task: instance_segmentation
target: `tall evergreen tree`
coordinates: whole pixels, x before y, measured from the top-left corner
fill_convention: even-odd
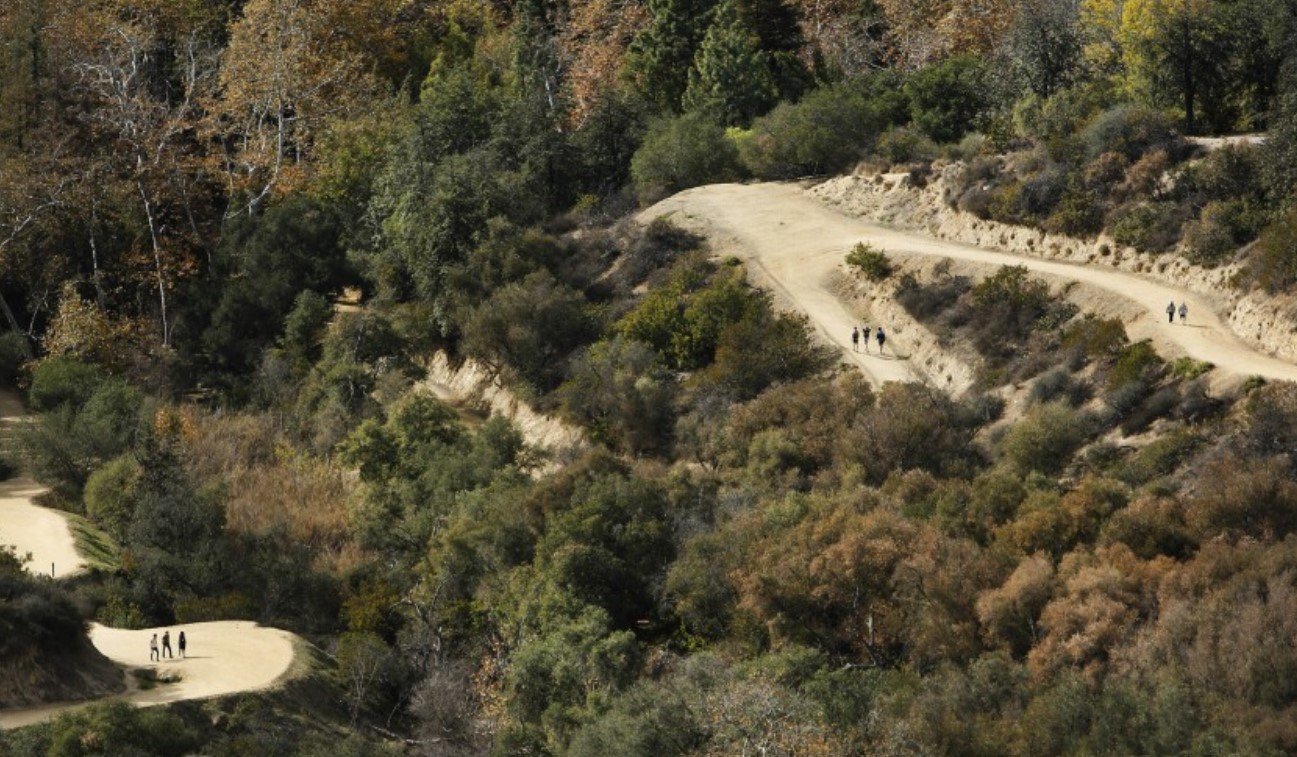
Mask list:
[[[648,0],[647,6],[652,19],[651,25],[632,41],[627,62],[628,72],[646,100],[662,111],[680,112],[681,100],[688,84],[688,74],[709,23],[715,0]]]
[[[732,0],[726,0],[717,8],[715,18],[699,50],[694,67],[689,73],[689,83],[683,100],[686,110],[706,112],[724,125],[745,125],[755,116],[764,112],[777,101],[778,93],[771,70],[769,56],[760,46],[760,41],[739,15]]]

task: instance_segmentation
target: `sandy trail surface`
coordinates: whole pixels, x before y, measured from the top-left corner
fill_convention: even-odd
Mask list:
[[[294,659],[295,637],[289,632],[260,626],[248,621],[219,621],[141,630],[123,630],[92,624],[91,639],[95,647],[114,662],[128,669],[154,668],[160,673],[177,673],[181,679],[175,683],[160,683],[144,691],[128,675],[128,691],[115,697],[141,707],[270,688],[290,671]],[[0,729],[15,728],[44,721],[62,713],[85,707],[89,702],[47,705],[37,708],[0,712]],[[149,638],[169,630],[176,659],[150,662]],[[187,659],[178,659],[177,639],[180,631],[186,632],[188,647]]]
[[[30,553],[33,559],[26,566],[29,571],[49,575],[52,568],[56,577],[65,577],[84,571],[88,565],[78,552],[65,514],[33,504],[32,499],[46,490],[28,477],[23,476],[0,482],[0,545],[14,546],[20,556]],[[11,392],[0,390],[0,435],[9,439],[17,426],[28,421],[18,396]]]
[[[1150,339],[1165,358],[1187,356],[1216,365],[1219,373],[1238,379],[1253,376],[1297,382],[1297,367],[1252,349],[1233,334],[1204,297],[1167,284],[1122,271],[997,252],[892,229],[847,216],[825,206],[792,183],[710,185],[679,193],[642,212],[643,221],[666,215],[679,224],[708,236],[717,253],[745,258],[761,285],[769,286],[783,305],[803,311],[826,340],[842,349],[846,361],[859,366],[875,383],[916,378],[905,360],[853,353],[850,343],[851,327],[861,323],[830,290],[830,277],[843,263],[845,254],[856,242],[865,242],[890,253],[945,258],[986,266],[1021,265],[1042,276],[1080,285],[1069,289],[1067,296],[1086,307],[1087,292],[1096,299],[1122,298],[1133,306],[1125,324],[1132,339]],[[1187,324],[1168,323],[1164,308],[1172,301],[1189,305]],[[906,344],[895,345],[895,354],[906,355]]]

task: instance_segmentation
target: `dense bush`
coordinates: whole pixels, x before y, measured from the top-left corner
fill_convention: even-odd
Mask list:
[[[1121,105],[1105,111],[1093,119],[1080,134],[1091,160],[1103,154],[1113,152],[1121,154],[1133,161],[1154,148],[1172,145],[1177,138],[1171,117],[1164,112],[1147,107],[1127,105]]]
[[[885,280],[891,275],[893,268],[885,253],[863,242],[855,245],[846,257],[846,262],[858,269],[869,281],[878,282]]]
[[[744,164],[753,175],[765,179],[784,179],[846,170],[869,151],[877,134],[888,125],[900,120],[904,102],[887,74],[879,74],[846,81],[813,90],[797,103],[784,103],[753,123],[751,131],[740,140],[740,152]]]
[[[1281,215],[1262,232],[1256,251],[1249,263],[1251,274],[1260,285],[1272,292],[1285,290],[1297,283],[1297,208],[1293,208]]]
[[[722,128],[700,113],[691,113],[671,119],[658,121],[651,125],[642,145],[635,153],[631,163],[631,174],[641,200],[648,203],[685,189],[704,184],[734,180],[741,177],[742,170],[735,145]]]
[[[938,64],[919,70],[905,79],[904,90],[910,102],[910,114],[915,125],[938,143],[956,142],[965,134],[977,128],[979,119],[991,105],[986,79],[988,73],[982,60],[968,56],[956,56]]]
[[[98,366],[80,361],[71,357],[58,357],[41,361],[33,368],[28,398],[33,409],[39,411],[52,411],[65,405],[82,406],[107,378],[105,372]]]
[[[6,331],[0,334],[0,385],[7,385],[12,386],[18,378],[21,367],[27,360],[23,336],[13,331]]]
[[[1165,202],[1132,203],[1113,212],[1109,222],[1112,237],[1120,244],[1127,245],[1143,251],[1162,252],[1171,249],[1178,241],[1187,215],[1184,208],[1174,203]]]
[[[662,449],[673,421],[672,405],[676,388],[675,377],[666,370],[656,352],[648,345],[617,337],[610,341],[598,342],[575,359],[570,378],[560,391],[566,412],[594,431],[601,441],[635,454]]]
[[[897,165],[920,161],[931,161],[937,154],[937,147],[927,135],[916,128],[902,126],[888,129],[878,136],[872,152],[890,165]]]
[[[1056,473],[1070,460],[1072,455],[1087,438],[1089,431],[1087,419],[1076,411],[1062,403],[1049,403],[1034,406],[1024,418],[1014,425],[1002,441],[1000,450],[1003,457],[1024,472],[1038,471],[1047,474]]]

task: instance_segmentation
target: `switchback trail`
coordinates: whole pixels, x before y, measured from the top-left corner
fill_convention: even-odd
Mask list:
[[[804,312],[819,332],[876,383],[918,378],[906,361],[852,352],[849,332],[859,321],[830,290],[829,281],[851,247],[861,241],[893,254],[937,257],[994,267],[1017,264],[1043,276],[1082,285],[1067,295],[1084,303],[1084,289],[1120,298],[1134,305],[1124,324],[1133,339],[1150,338],[1165,358],[1185,356],[1214,364],[1220,373],[1237,378],[1259,376],[1274,380],[1297,381],[1297,367],[1246,346],[1223,322],[1203,296],[1127,272],[998,252],[891,229],[850,217],[822,205],[794,183],[714,184],[681,192],[642,212],[644,222],[665,215],[684,227],[707,235],[717,254],[737,256],[747,261],[762,285],[769,286],[783,304]],[[1189,304],[1188,325],[1167,323],[1164,309],[1169,301]],[[896,347],[904,356],[905,344]]]
[[[49,575],[52,565],[56,577],[66,577],[83,571],[87,566],[83,557],[78,554],[69,524],[63,513],[34,504],[32,499],[45,491],[42,486],[26,476],[0,481],[0,546],[14,546],[20,557],[30,553],[32,559],[26,566],[29,571]],[[6,439],[12,436],[17,426],[28,421],[20,400],[15,394],[6,390],[0,390],[0,431]]]
[[[180,677],[175,683],[161,683],[142,690],[128,674],[128,691],[108,699],[119,699],[138,706],[151,706],[271,688],[289,673],[295,658],[296,637],[289,632],[260,626],[249,621],[217,621],[141,630],[114,629],[96,624],[91,626],[90,640],[101,653],[126,670],[156,667],[159,674],[174,673]],[[83,702],[47,705],[29,709],[0,711],[0,729],[12,729],[48,720],[60,714],[85,707],[100,699]],[[150,662],[149,639],[156,632],[160,639],[164,631],[170,631],[173,651],[178,658]],[[188,657],[180,660],[177,640],[180,631],[187,633]]]

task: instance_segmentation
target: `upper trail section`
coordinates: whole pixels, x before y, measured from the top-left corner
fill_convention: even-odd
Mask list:
[[[1236,379],[1257,376],[1273,380],[1297,381],[1297,367],[1248,347],[1229,329],[1204,297],[1182,288],[1123,271],[999,252],[887,228],[842,214],[818,202],[798,185],[781,183],[708,185],[679,193],[642,212],[643,221],[666,215],[682,226],[706,234],[718,254],[735,255],[749,262],[759,279],[756,283],[770,287],[783,305],[805,312],[817,330],[875,382],[918,380],[917,374],[905,360],[853,353],[850,346],[851,327],[860,323],[833,293],[829,281],[851,247],[861,241],[892,254],[935,257],[988,266],[1018,265],[1042,276],[1080,285],[1081,292],[1069,291],[1067,296],[1084,300],[1085,291],[1126,300],[1133,306],[1125,325],[1134,338],[1150,338],[1165,358],[1185,356],[1216,365],[1219,373]],[[1188,324],[1168,323],[1163,309],[1172,301],[1189,305]]]

